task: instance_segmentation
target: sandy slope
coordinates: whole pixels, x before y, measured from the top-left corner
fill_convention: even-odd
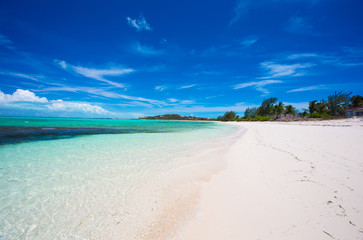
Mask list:
[[[299,239],[303,240],[310,239],[363,239],[363,119],[358,119],[315,122],[273,123],[233,123],[247,129],[246,133],[239,138],[222,157],[228,160],[228,167],[213,178],[203,189],[200,204],[200,213],[184,230],[180,235],[180,239],[195,239],[202,240],[225,239],[268,240]]]

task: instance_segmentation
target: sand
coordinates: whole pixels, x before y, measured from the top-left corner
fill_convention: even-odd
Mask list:
[[[232,123],[246,130],[219,158],[228,163],[225,169],[216,174],[207,182],[203,185],[198,207],[199,213],[180,231],[178,239],[218,240],[225,239],[268,240],[345,239],[350,240],[363,239],[363,119],[348,119],[344,120],[309,122],[246,122]]]

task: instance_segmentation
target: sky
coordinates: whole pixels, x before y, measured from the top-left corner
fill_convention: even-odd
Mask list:
[[[186,116],[217,117],[227,111],[236,111],[241,117],[247,107],[258,106],[266,98],[275,97],[286,105],[291,104],[299,109],[307,108],[309,101],[325,99],[336,91],[350,92],[354,95],[363,95],[363,2],[359,0],[260,0],[190,1],[149,0],[119,1],[67,0],[59,1],[37,0],[0,0],[0,116],[73,117],[90,117],[133,118],[175,113]]]

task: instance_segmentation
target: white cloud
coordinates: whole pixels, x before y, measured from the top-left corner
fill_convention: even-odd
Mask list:
[[[314,86],[311,86],[305,87],[294,89],[287,91],[287,93],[296,92],[301,92],[315,90],[323,89],[326,87],[323,85],[318,85]]]
[[[306,63],[300,64],[302,63],[290,64],[279,64],[272,62],[267,61],[262,63],[261,62],[261,67],[266,70],[268,71],[269,76],[263,77],[261,77],[261,79],[270,78],[282,77],[287,76],[293,76],[293,77],[306,75],[305,74],[304,69],[309,68],[315,65],[315,64],[310,63]]]
[[[47,98],[43,97],[38,97],[32,92],[28,90],[17,89],[13,94],[6,94],[1,91],[0,92],[0,102],[33,102],[46,103],[48,102]]]
[[[144,102],[152,104],[158,106],[163,106],[168,104],[166,102],[157,100],[127,95],[105,90],[101,88],[81,87],[60,86],[58,87],[51,87],[42,89],[41,91],[52,92],[64,91],[69,92],[84,92],[90,94],[104,97],[108,98],[119,99],[124,99],[134,101]]]
[[[339,54],[335,53],[328,53],[324,54],[316,53],[302,53],[292,54],[286,57],[287,60],[306,59],[311,59],[311,61],[315,61],[318,64],[331,65],[341,67],[353,67],[362,66],[363,64],[361,57],[362,57],[362,53],[361,55],[358,49],[356,53],[351,52],[353,53],[343,54],[347,52],[344,52]]]
[[[59,66],[64,69],[66,69],[68,65],[67,64],[66,62],[62,60],[63,61],[56,61]]]
[[[247,87],[261,87],[265,86],[269,84],[278,83],[282,83],[282,81],[278,80],[263,80],[265,81],[253,82],[249,82],[238,84],[233,87],[235,89],[239,89]]]
[[[3,107],[18,109],[29,109],[46,112],[50,110],[60,112],[78,112],[90,114],[110,114],[110,112],[106,110],[99,106],[93,105],[86,103],[74,102],[70,101],[56,100],[49,100],[44,97],[39,97],[29,90],[18,89],[12,94],[6,94],[0,91],[0,106]]]
[[[97,69],[84,67],[80,66],[76,66],[66,63],[65,61],[55,60],[55,61],[59,66],[65,70],[69,70],[77,74],[103,82],[115,87],[124,88],[126,88],[124,84],[108,80],[104,77],[109,76],[113,77],[116,76],[120,76],[134,72],[135,70],[131,68],[124,68],[116,67],[105,69]]]
[[[195,104],[195,101],[193,100],[183,100],[179,102],[181,103],[179,104],[183,104],[187,105],[191,104]]]
[[[87,89],[82,89],[82,91],[93,94],[98,95],[105,97],[119,99],[124,99],[133,101],[144,102],[152,104],[158,106],[163,106],[167,104],[163,101],[162,101],[151,99],[140,97],[133,96],[122,94],[117,93],[104,90],[100,89],[90,88],[85,88]]]
[[[60,100],[53,100],[55,101],[51,101],[51,103],[52,104],[48,105],[48,108],[53,111],[70,112],[82,112],[92,114],[110,114],[110,112],[99,106],[93,105],[87,104],[89,103],[68,102]]]
[[[299,53],[297,54],[292,54],[287,57],[287,59],[296,60],[294,59],[309,58],[315,58],[322,57],[322,56],[315,53]]]
[[[196,84],[189,84],[191,85],[187,85],[179,87],[178,90],[190,88],[197,86]]]
[[[164,54],[164,52],[156,49],[151,46],[144,45],[140,44],[141,43],[137,41],[133,43],[130,46],[133,53],[137,53],[138,54],[147,56],[160,55]]]
[[[150,99],[145,98],[141,97],[127,96],[129,95],[119,94],[115,93],[114,95],[118,98],[120,98],[130,100],[136,101],[147,102],[155,105],[160,106],[166,105],[167,104],[163,101],[156,100]]]
[[[167,100],[172,103],[178,102],[180,100],[173,98],[168,98]]]
[[[101,69],[94,69],[78,66],[74,66],[72,67],[75,72],[86,77],[92,78],[97,80],[104,81],[104,76],[118,76],[133,72],[135,70],[128,68],[121,68]]]
[[[36,81],[38,81],[38,79],[39,78],[36,78],[40,76],[35,76],[27,74],[12,72],[0,72],[1,75],[5,75],[17,77],[28,79]]]
[[[155,90],[159,91],[163,91],[168,87],[164,86],[155,86]]]
[[[234,86],[233,88],[236,89],[240,89],[248,87],[254,87],[256,90],[261,92],[268,95],[269,91],[263,87],[270,84],[281,83],[283,82],[280,80],[264,80],[262,81],[253,81],[240,84]]]
[[[138,31],[152,31],[152,29],[143,16],[140,16],[139,19],[133,19],[129,17],[126,18],[129,26],[134,28]]]
[[[181,100],[173,98],[169,98],[167,99],[170,103],[174,103],[170,105],[172,105],[176,103],[186,105],[195,104],[195,100]]]

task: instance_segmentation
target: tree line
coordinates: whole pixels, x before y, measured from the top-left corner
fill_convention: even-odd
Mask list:
[[[211,119],[198,117],[190,116],[182,116],[178,114],[163,114],[165,115],[149,116],[148,116],[140,118],[142,120],[201,120],[206,121]]]
[[[287,116],[305,118],[307,117],[312,118],[325,118],[341,116],[345,116],[345,110],[352,107],[358,107],[363,106],[363,97],[359,95],[351,96],[351,93],[344,93],[341,91],[328,96],[327,99],[323,99],[320,101],[314,100],[309,102],[309,108],[300,110],[297,109],[291,105],[285,105],[281,102],[277,102],[278,98],[274,97],[264,99],[260,106],[256,107],[247,108],[244,113],[244,117],[240,117],[233,111],[226,112],[224,115],[217,118],[218,121],[265,121],[285,117]]]

